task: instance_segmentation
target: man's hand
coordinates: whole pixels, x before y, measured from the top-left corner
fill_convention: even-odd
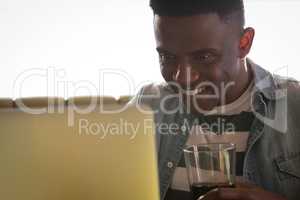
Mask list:
[[[215,189],[209,192],[205,195],[198,199],[205,200],[285,200],[287,199],[277,194],[272,193],[267,191],[263,189],[247,183],[240,183],[234,188],[221,188]]]

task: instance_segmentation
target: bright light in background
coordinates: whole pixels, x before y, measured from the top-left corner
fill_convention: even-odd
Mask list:
[[[47,1],[29,0],[25,1],[15,0],[1,0],[0,5],[0,65],[2,70],[0,82],[0,97],[39,96],[59,96],[66,97],[84,95],[132,95],[136,93],[136,89],[146,82],[159,82],[163,80],[160,75],[152,25],[152,12],[148,5],[148,1],[134,0],[129,1],[113,0],[108,1],[94,0],[81,1],[77,0],[52,0]],[[300,79],[297,55],[300,45],[300,29],[297,24],[299,17],[300,2],[294,1],[247,1],[246,5],[247,25],[252,26],[256,29],[256,37],[250,57],[256,62],[272,72],[285,66],[289,67],[289,76]],[[22,93],[14,94],[13,90],[14,82],[23,78]],[[99,80],[102,73],[108,69],[112,71],[123,70],[123,77],[115,73],[104,76],[104,79]],[[33,69],[39,70],[40,74],[24,80],[24,71],[29,72]],[[83,87],[92,83],[93,89],[89,91]],[[46,74],[50,75],[48,82],[52,86],[47,85]],[[84,83],[81,88],[77,87],[79,83]]]
[[[300,33],[300,27],[298,26],[300,17],[299,8],[300,10],[300,2],[295,0],[258,0],[254,1],[246,1],[246,15],[247,25],[256,28],[256,34],[253,46],[249,57],[253,59],[257,63],[270,71],[270,72],[286,76],[293,77],[300,80],[300,72],[298,59],[300,48],[300,41],[299,37]],[[287,67],[285,70],[281,69]]]

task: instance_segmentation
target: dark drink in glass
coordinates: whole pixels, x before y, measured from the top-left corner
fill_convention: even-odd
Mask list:
[[[225,187],[234,187],[235,181],[235,161],[236,157],[235,150],[235,145],[230,143],[210,143],[212,144],[207,144],[191,145],[184,148],[184,155],[187,172],[187,176],[191,192],[192,199],[197,200],[199,197],[204,195],[208,192],[216,188]]]
[[[195,183],[193,184],[192,184],[190,188],[191,188],[192,200],[197,200],[199,197],[204,195],[210,191],[216,188],[227,187],[234,187],[234,185],[223,184],[209,183]]]

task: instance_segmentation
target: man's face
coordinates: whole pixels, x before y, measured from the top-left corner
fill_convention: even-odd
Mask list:
[[[204,14],[195,16],[179,17],[172,17],[155,15],[154,22],[155,34],[156,42],[160,60],[161,73],[166,82],[173,82],[181,86],[184,102],[194,104],[204,110],[209,110],[220,103],[221,99],[221,92],[234,90],[238,84],[237,82],[241,70],[240,63],[241,59],[239,49],[241,33],[237,25],[228,24],[221,20],[217,14]],[[209,94],[210,98],[207,98]],[[190,106],[195,107],[195,105]]]

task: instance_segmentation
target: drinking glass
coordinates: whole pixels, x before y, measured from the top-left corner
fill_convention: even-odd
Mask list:
[[[234,187],[235,183],[235,175],[236,153],[236,148],[234,144],[228,143],[213,143],[211,144],[203,144],[186,146],[183,151],[184,151],[184,156],[189,184],[192,197],[193,200],[197,200],[211,190],[220,187]]]

